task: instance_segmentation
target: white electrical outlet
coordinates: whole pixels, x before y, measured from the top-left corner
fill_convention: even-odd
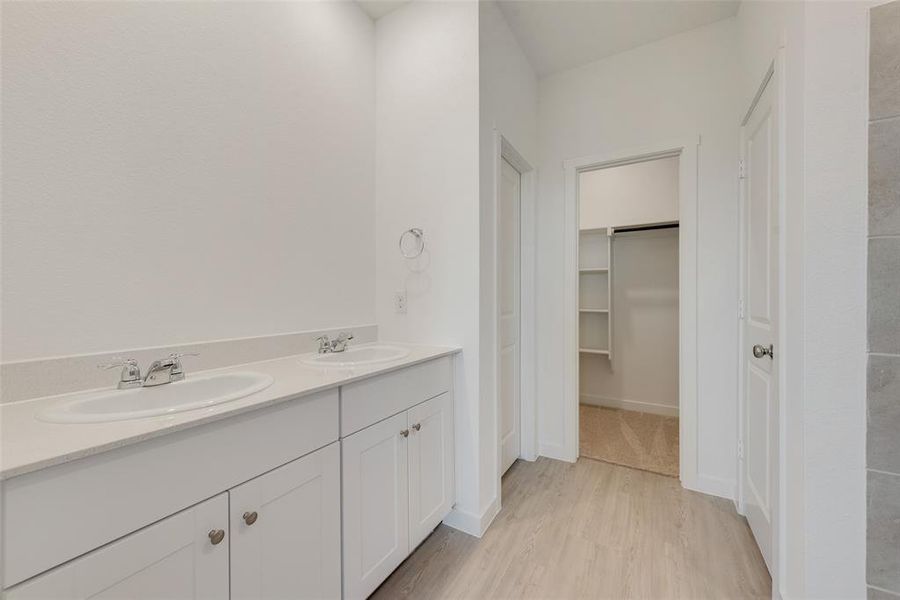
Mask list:
[[[395,293],[394,300],[395,313],[399,314],[407,314],[407,294],[406,290],[400,290]]]

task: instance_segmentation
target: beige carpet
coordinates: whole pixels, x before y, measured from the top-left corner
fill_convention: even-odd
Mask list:
[[[678,418],[639,412],[593,406],[581,404],[580,409],[580,456],[675,477],[679,476],[679,431]]]

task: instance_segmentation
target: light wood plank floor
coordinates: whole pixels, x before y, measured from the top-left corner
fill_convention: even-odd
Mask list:
[[[572,599],[579,598],[702,599],[771,598],[771,580],[747,525],[729,501],[683,490],[677,479],[588,459],[572,464],[542,458],[534,463],[518,461],[503,479],[503,510],[481,540],[441,525],[371,597],[381,600],[400,598],[431,599]]]

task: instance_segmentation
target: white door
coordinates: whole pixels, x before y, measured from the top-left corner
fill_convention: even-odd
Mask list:
[[[445,393],[408,410],[408,421],[410,425],[409,446],[409,546],[411,551],[426,538],[451,510],[454,484],[453,462],[451,397],[449,393]]]
[[[375,424],[342,440],[344,597],[348,599],[360,599],[369,596],[407,556],[409,551],[408,474],[408,440],[409,432],[406,412]]]
[[[501,474],[506,472],[520,454],[520,223],[521,177],[518,171],[505,160],[501,160],[501,174],[497,220],[499,233],[498,248],[499,296],[498,301],[499,349],[498,388],[500,403]]]
[[[336,442],[316,452],[296,460],[230,490],[231,566],[231,598],[236,599],[339,599],[341,595],[340,444]]]
[[[136,600],[227,599],[229,595],[229,573],[228,506],[227,494],[223,493],[200,504],[176,514],[15,587],[5,593],[6,600],[47,600],[56,599],[75,600],[96,599],[114,600],[121,599]]]
[[[745,513],[763,556],[771,571],[773,503],[776,497],[777,461],[778,376],[775,355],[779,350],[775,345],[778,338],[778,230],[779,208],[778,119],[774,81],[770,81],[759,100],[743,130],[744,265],[743,374],[742,491]]]

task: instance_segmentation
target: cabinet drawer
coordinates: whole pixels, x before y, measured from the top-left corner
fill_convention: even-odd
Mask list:
[[[381,376],[353,383],[341,388],[341,436],[345,437],[386,418],[406,410],[419,403],[449,391],[451,386],[451,357],[443,357]]]
[[[2,525],[5,545],[2,585],[11,586],[164,518],[223,491],[335,441],[338,436],[338,392],[331,390],[261,409],[17,477],[4,482]]]

